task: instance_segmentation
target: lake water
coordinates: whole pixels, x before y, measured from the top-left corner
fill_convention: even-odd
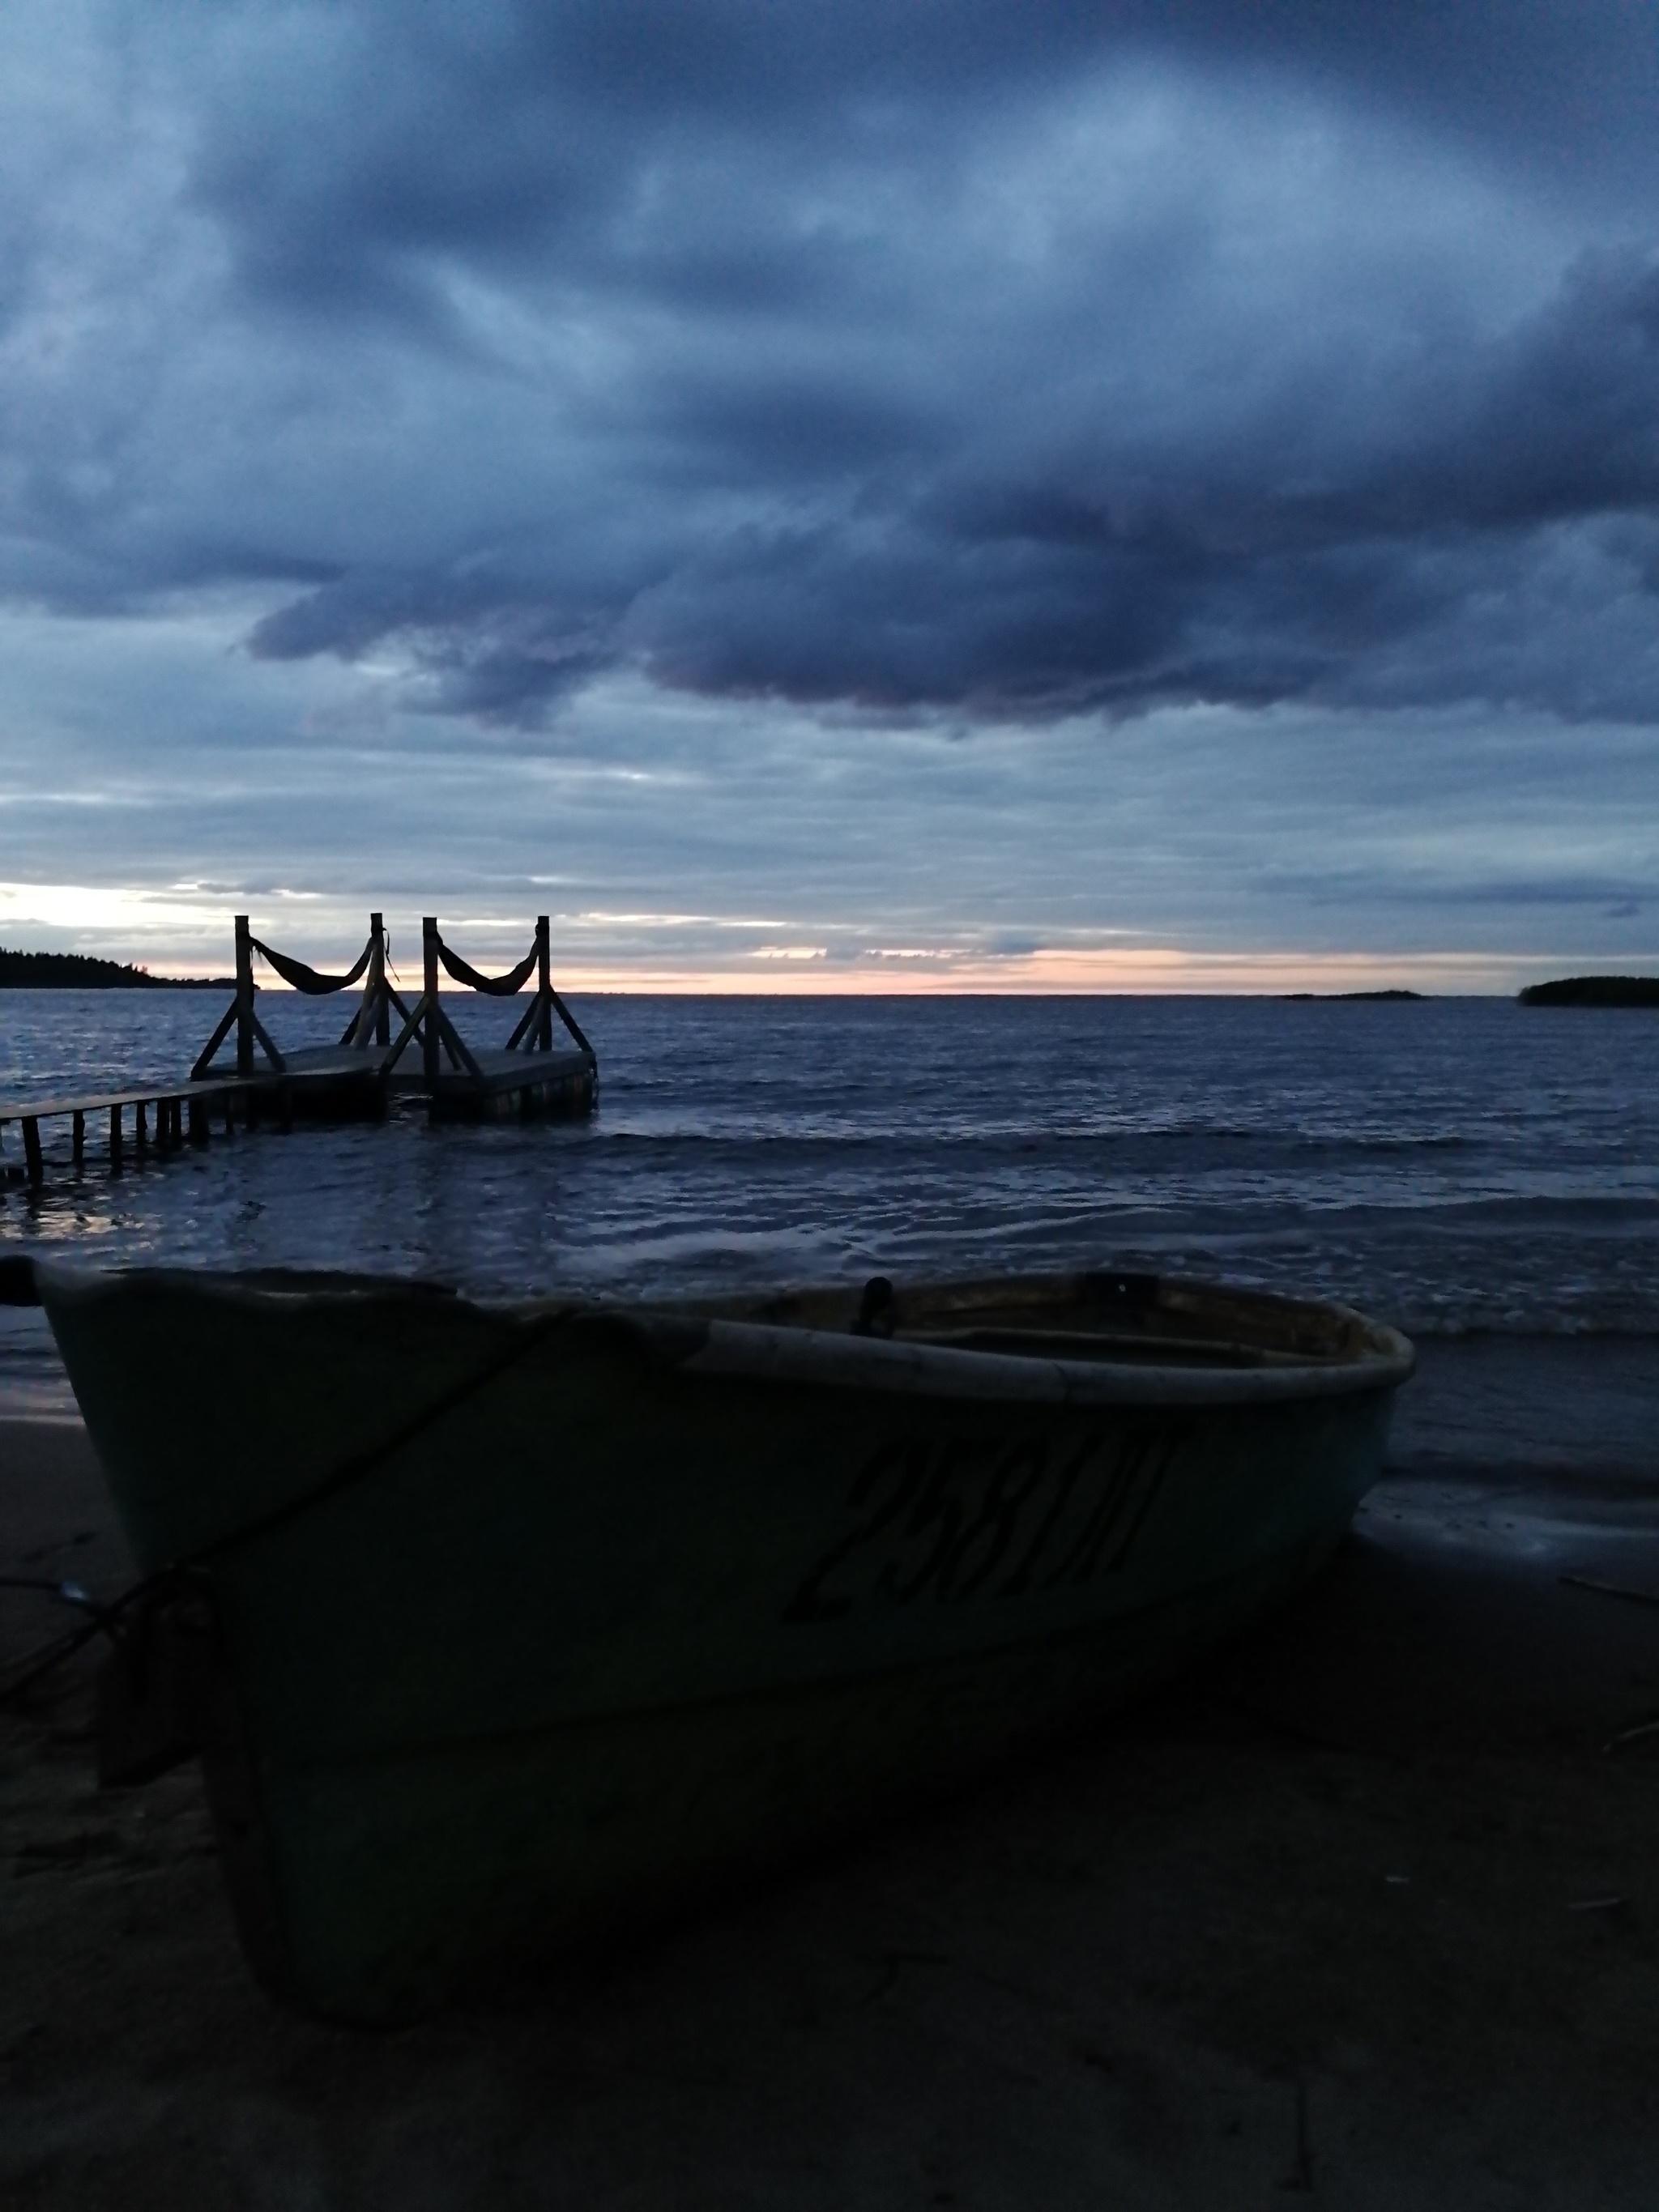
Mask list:
[[[593,997],[572,1001],[601,1061],[600,1108],[584,1122],[430,1128],[414,1109],[384,1126],[246,1134],[108,1174],[100,1127],[90,1131],[86,1172],[0,1194],[0,1248],[49,1248],[96,1261],[336,1265],[434,1275],[483,1289],[665,1295],[792,1282],[1111,1264],[1196,1273],[1346,1300],[1419,1336],[1616,1340],[1625,1369],[1659,1352],[1659,1018],[1639,1012],[1538,1011],[1494,1000],[1400,1003],[1149,999],[756,1000]],[[180,1073],[222,1009],[216,994],[0,992],[0,1096],[11,1099]],[[64,1389],[38,1316],[9,1315],[0,1330],[0,1401],[45,1404]],[[340,1006],[271,994],[261,1008],[280,1043],[331,1040],[346,1018]],[[503,1042],[514,1012],[455,999],[463,1034]],[[13,1126],[0,1159],[21,1163]]]

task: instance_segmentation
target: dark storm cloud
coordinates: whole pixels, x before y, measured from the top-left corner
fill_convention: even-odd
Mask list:
[[[584,227],[625,199],[651,155],[698,148],[719,160],[770,149],[839,151],[855,162],[905,139],[951,139],[1018,100],[1127,56],[1169,55],[1188,65],[1242,67],[1290,76],[1443,126],[1524,164],[1622,188],[1631,171],[1651,179],[1659,28],[1650,11],[1620,0],[1503,7],[1489,0],[1442,0],[1431,9],[1383,0],[844,0],[833,9],[737,0],[583,0],[583,4],[444,8],[398,0],[392,6],[288,12],[253,41],[222,77],[198,177],[210,200],[244,210],[259,274],[326,293],[337,270],[412,246],[457,246],[510,254]]]
[[[775,510],[675,549],[645,526],[608,602],[547,580],[341,579],[262,626],[258,650],[352,653],[398,630],[448,660],[462,654],[496,714],[530,709],[605,657],[636,657],[664,683],[698,690],[1015,715],[1196,699],[1394,704],[1475,697],[1539,703],[1571,714],[1649,717],[1659,708],[1659,267],[1630,252],[1593,255],[1574,265],[1548,307],[1501,339],[1423,359],[1359,422],[1292,408],[1277,391],[1246,420],[1180,422],[1160,441],[1126,427],[1109,404],[1014,436],[1029,451],[1004,459],[968,406],[901,422],[892,409],[734,378],[725,407],[708,392],[645,394],[639,431],[699,493],[726,482],[775,504]],[[829,488],[831,512],[797,515],[792,503]],[[444,704],[471,703],[446,685]]]
[[[1396,706],[1482,701],[1644,722],[1659,714],[1658,34],[1646,13],[1622,7],[1188,6],[641,4],[591,7],[316,9],[133,18],[124,112],[147,116],[137,242],[109,271],[101,349],[68,333],[1,431],[11,532],[0,582],[73,607],[252,576],[304,585],[252,630],[256,657],[388,660],[410,706],[529,726],[605,669],[632,666],[680,690],[1017,720],[1192,702]],[[23,224],[8,328],[52,327],[51,254]]]

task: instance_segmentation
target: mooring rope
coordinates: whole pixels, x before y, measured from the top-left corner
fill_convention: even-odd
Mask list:
[[[66,1601],[79,1603],[92,1617],[79,1627],[24,1656],[0,1683],[0,1705],[11,1701],[102,1632],[118,1642],[120,1617],[143,1599],[238,1547],[284,1525],[369,1474],[493,1382],[501,1377],[533,1348],[572,1321],[580,1309],[561,1306],[526,1324],[518,1324],[510,1344],[375,1444],[348,1458],[307,1489],[140,1579],[108,1604],[99,1604],[82,1593],[76,1600],[66,1597],[67,1586],[58,1586],[56,1593]]]
[[[149,1577],[108,1606],[95,1600],[76,1581],[8,1576],[0,1577],[0,1589],[32,1591],[71,1607],[87,1616],[79,1626],[48,1641],[13,1662],[0,1686],[0,1704],[15,1698],[38,1680],[70,1657],[101,1632],[115,1639],[117,1615],[149,1585]]]

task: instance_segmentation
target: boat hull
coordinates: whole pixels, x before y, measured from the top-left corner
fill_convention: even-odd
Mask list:
[[[47,1284],[50,1316],[131,1540],[162,1601],[192,1607],[211,1687],[196,1689],[197,1729],[246,1948],[270,1987],[330,2015],[371,2021],[409,2016],[465,1982],[659,1917],[697,1893],[921,1798],[1160,1679],[1297,1586],[1327,1557],[1380,1466],[1398,1359],[1310,1389],[1244,1376],[1180,1399],[1024,1360],[945,1359],[785,1336],[772,1353],[751,1334],[565,1310],[507,1314],[402,1290],[260,1289],[162,1274]]]

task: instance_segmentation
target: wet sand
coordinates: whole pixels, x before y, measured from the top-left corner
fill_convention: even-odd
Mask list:
[[[325,2027],[273,2010],[241,1966],[193,1770],[131,1794],[94,1790],[84,1672],[0,1727],[0,2200],[38,2207],[860,2206],[1279,2206],[1299,2195],[1349,2207],[1650,2206],[1659,2188],[1659,1732],[1605,1747],[1659,1711],[1659,1608],[1583,1583],[1659,1593],[1659,1499],[1650,1351],[1633,1349],[1624,1368],[1547,1378],[1527,1452],[1482,1457],[1472,1404],[1515,1355],[1429,1361],[1391,1470],[1324,1580],[1285,1616],[1159,1698],[951,1804],[730,1903],[635,1954],[546,1977],[410,2031],[374,2035]],[[68,1573],[117,1589],[125,1564],[79,1429],[0,1421],[0,1573]],[[41,1608],[15,1598],[0,1606],[0,1649],[13,1653],[42,1632]]]

